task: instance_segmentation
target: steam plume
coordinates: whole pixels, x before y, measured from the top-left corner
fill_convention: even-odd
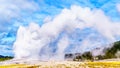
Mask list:
[[[63,9],[61,13],[59,14],[54,18],[48,21],[44,21],[46,22],[40,27],[38,24],[34,23],[30,23],[27,27],[21,26],[19,28],[17,32],[17,37],[13,47],[14,48],[15,58],[20,59],[20,58],[24,58],[41,59],[45,59],[47,60],[56,58],[59,59],[63,59],[64,53],[70,50],[66,50],[70,47],[72,52],[83,52],[90,49],[95,47],[100,46],[104,43],[104,44],[115,41],[118,39],[116,38],[120,36],[120,23],[116,22],[112,22],[104,13],[104,12],[98,9],[94,9],[92,10],[89,8],[83,8],[79,6],[71,6],[71,8],[69,9]],[[87,31],[89,33],[85,34],[83,34]],[[77,38],[81,38],[82,39],[81,41]],[[90,31],[88,30],[91,29]],[[77,33],[78,31],[78,35]]]

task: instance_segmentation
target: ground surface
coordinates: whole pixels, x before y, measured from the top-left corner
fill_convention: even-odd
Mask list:
[[[8,64],[2,65],[1,64],[0,68],[120,68],[120,62],[118,61],[108,61],[110,62],[106,61],[94,62],[81,62],[67,61],[61,61],[57,62],[53,61],[48,61],[50,62],[39,62],[35,64],[21,64],[23,63],[19,64],[10,64],[6,65]]]

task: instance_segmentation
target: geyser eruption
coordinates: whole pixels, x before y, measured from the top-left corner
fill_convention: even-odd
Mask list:
[[[69,9],[63,9],[61,13],[56,16],[52,19],[48,21],[44,21],[46,22],[41,26],[35,23],[31,23],[27,26],[20,26],[17,32],[17,37],[15,42],[13,46],[14,51],[16,60],[17,59],[25,58],[32,59],[41,59],[48,60],[52,59],[57,60],[55,59],[63,60],[65,52],[67,51],[67,49],[71,47],[71,52],[83,52],[87,50],[95,47],[100,46],[103,44],[109,43],[117,40],[116,37],[117,39],[120,35],[120,23],[115,22],[111,22],[110,19],[106,16],[104,14],[101,10],[94,9],[92,10],[89,8],[83,8],[79,6],[71,6],[71,8]],[[88,34],[85,34],[86,33]]]

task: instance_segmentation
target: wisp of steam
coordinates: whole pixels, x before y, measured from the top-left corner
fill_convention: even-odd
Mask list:
[[[27,58],[30,59],[37,59],[52,60],[50,59],[59,60],[63,60],[64,58],[64,54],[68,52],[73,52],[71,53],[79,52],[81,53],[96,47],[103,46],[103,44],[105,44],[113,42],[117,40],[120,36],[120,22],[115,22],[111,21],[109,17],[106,16],[102,10],[96,9],[92,9],[85,7],[84,8],[82,7],[73,5],[70,9],[63,9],[60,14],[57,15],[53,18],[49,18],[51,17],[46,18],[43,25],[41,26],[35,23],[31,23],[27,26],[20,26],[17,32],[17,37],[15,42],[14,43],[13,48],[16,60],[17,59]]]

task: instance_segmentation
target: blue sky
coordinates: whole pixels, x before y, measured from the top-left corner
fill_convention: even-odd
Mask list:
[[[47,17],[49,17],[53,18],[57,15],[65,8],[69,9],[72,5],[75,5],[83,7],[88,7],[92,10],[93,9],[101,9],[105,14],[107,16],[113,21],[118,22],[120,22],[120,13],[116,7],[117,4],[120,4],[120,0],[15,0],[17,1],[11,0],[0,0],[0,55],[13,55],[12,48],[13,44],[16,39],[16,36],[17,30],[21,25],[23,26],[27,26],[29,23],[34,22],[40,25],[41,27],[44,23],[44,19]]]

